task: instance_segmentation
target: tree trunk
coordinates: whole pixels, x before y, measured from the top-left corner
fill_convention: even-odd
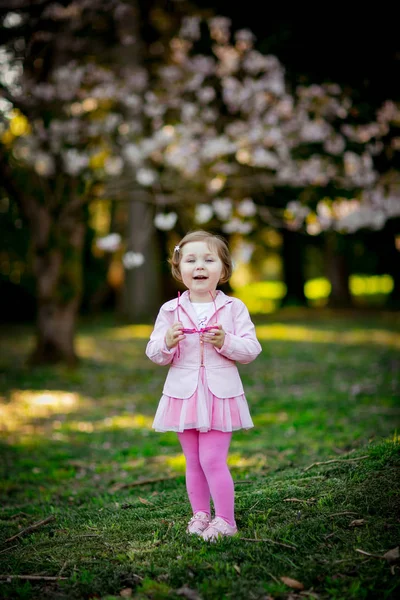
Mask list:
[[[349,287],[349,278],[350,274],[348,264],[348,258],[346,255],[343,237],[333,231],[325,233],[325,260],[327,276],[331,284],[331,293],[329,297],[328,305],[334,308],[348,308],[352,306],[352,299]]]
[[[56,219],[45,207],[40,207],[32,224],[33,256],[33,269],[37,282],[37,322],[35,347],[30,357],[31,364],[39,364],[64,362],[73,367],[78,361],[74,345],[76,321],[83,290],[83,277],[82,266],[84,239],[86,228],[81,210],[75,210],[72,201]]]
[[[129,212],[127,238],[128,242],[128,251],[142,254],[145,262],[140,266],[125,270],[124,313],[128,320],[135,323],[153,320],[161,304],[161,269],[159,251],[153,221],[153,208],[147,201],[147,191],[135,191],[135,198],[129,202]]]
[[[305,284],[304,265],[304,237],[299,233],[294,231],[282,229],[283,244],[282,255],[284,275],[284,279],[287,289],[287,291],[282,303],[283,306],[305,306],[307,303],[304,288]]]

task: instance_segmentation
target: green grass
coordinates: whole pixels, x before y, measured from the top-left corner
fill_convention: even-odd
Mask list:
[[[107,320],[81,323],[77,345],[83,360],[79,369],[71,371],[63,367],[30,369],[24,362],[33,339],[30,327],[4,329],[0,342],[0,465],[0,575],[64,577],[56,581],[0,580],[1,599],[42,599],[119,598],[121,592],[134,599],[169,599],[235,600],[317,598],[324,599],[394,599],[400,593],[399,564],[380,557],[400,544],[400,458],[398,433],[400,418],[400,313],[337,313],[326,310],[289,310],[257,318],[257,330],[264,351],[255,362],[240,368],[256,428],[234,434],[229,462],[236,485],[236,514],[240,535],[210,545],[184,534],[190,511],[184,483],[184,463],[175,434],[152,432],[151,424],[167,369],[152,364],[144,355],[150,326],[126,326]],[[10,542],[5,541],[36,522],[52,516],[52,521]],[[287,586],[281,578],[297,579],[305,588],[301,591]],[[161,481],[132,486],[150,477]]]

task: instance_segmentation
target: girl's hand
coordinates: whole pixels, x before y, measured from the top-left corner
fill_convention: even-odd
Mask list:
[[[185,338],[185,336],[182,332],[183,328],[183,324],[181,322],[177,322],[172,325],[172,327],[167,330],[165,337],[165,342],[168,349],[169,350],[177,346],[177,344]]]
[[[202,338],[205,342],[209,343],[219,349],[223,346],[225,339],[225,334],[222,325],[218,324],[214,326],[213,325],[210,331],[202,334]]]

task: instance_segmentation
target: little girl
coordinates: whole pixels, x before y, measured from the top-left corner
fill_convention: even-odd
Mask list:
[[[155,431],[176,431],[186,460],[186,486],[193,513],[186,531],[211,541],[221,536],[233,536],[237,531],[234,513],[234,484],[226,462],[233,430],[253,428],[253,426],[242,384],[235,361],[245,364],[254,360],[261,351],[249,313],[243,302],[216,289],[217,285],[228,281],[232,272],[232,262],[226,242],[222,238],[204,231],[195,231],[186,235],[174,249],[171,262],[173,276],[185,285],[187,291],[161,306],[145,354],[155,363],[170,366],[153,424]],[[215,518],[211,520],[210,495],[214,503]]]

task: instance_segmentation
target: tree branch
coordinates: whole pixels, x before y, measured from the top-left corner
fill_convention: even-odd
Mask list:
[[[307,471],[315,466],[329,464],[337,462],[342,463],[349,462],[353,462],[369,458],[369,455],[359,457],[346,459],[339,459],[341,458],[336,459],[332,459],[327,461],[317,462],[313,463],[304,469],[304,471]]]
[[[54,520],[55,520],[55,516],[50,516],[45,519],[34,524],[21,531],[17,534],[5,540],[6,544],[7,543],[16,539],[39,528],[40,527]]]

